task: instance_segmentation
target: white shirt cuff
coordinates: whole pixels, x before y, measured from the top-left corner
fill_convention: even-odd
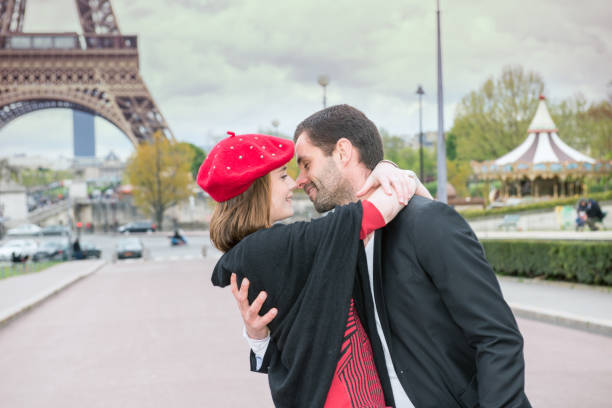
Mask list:
[[[255,355],[257,363],[257,369],[260,368],[268,346],[269,344],[270,338],[269,334],[265,339],[253,339],[249,337],[244,326],[243,327],[243,336],[248,343],[251,349]]]

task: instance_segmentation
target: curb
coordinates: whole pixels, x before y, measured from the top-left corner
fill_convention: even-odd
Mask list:
[[[588,319],[574,314],[533,307],[515,303],[509,303],[509,305],[516,316],[543,322],[602,335],[612,337],[612,321],[608,320],[591,318]]]
[[[107,261],[101,261],[100,263],[81,273],[64,280],[55,285],[55,287],[45,290],[13,307],[0,311],[0,327],[3,327],[15,318],[40,304],[49,298],[67,288],[82,279],[96,272],[106,265]]]
[[[503,275],[495,274],[500,283],[504,281],[523,284],[548,286],[557,287],[579,291],[591,291],[612,294],[612,286],[585,284],[571,281],[555,280],[550,280],[534,277],[522,277],[510,275]]]

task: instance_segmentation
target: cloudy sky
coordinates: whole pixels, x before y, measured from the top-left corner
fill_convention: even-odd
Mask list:
[[[350,0],[114,0],[112,4],[122,33],[139,35],[141,74],[177,138],[205,146],[228,130],[244,133],[270,129],[272,120],[278,119],[280,131],[291,135],[297,122],[322,107],[322,90],[316,80],[320,74],[329,74],[328,104],[347,103],[360,108],[378,125],[395,134],[412,134],[418,132],[418,101],[415,91],[419,82],[424,88],[424,129],[437,129],[436,86],[435,1],[411,0],[360,1]],[[560,100],[581,92],[590,102],[606,98],[606,83],[612,80],[612,6],[609,0],[517,0],[509,2],[481,0],[442,1],[442,33],[445,95],[445,128],[452,126],[455,107],[463,95],[477,88],[489,75],[498,76],[504,66],[519,64],[542,75],[547,86],[548,99]],[[30,114],[15,120],[0,131],[0,151],[71,155],[72,119],[70,111],[50,110]],[[74,0],[27,0],[25,32],[81,32]],[[127,139],[105,120],[96,118],[97,154],[102,155],[112,148],[124,157],[132,148]]]

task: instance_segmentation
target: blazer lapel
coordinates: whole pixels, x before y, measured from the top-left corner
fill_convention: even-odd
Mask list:
[[[374,290],[376,307],[378,312],[378,316],[385,336],[390,353],[392,353],[390,328],[388,320],[388,316],[383,289],[383,280],[382,276],[383,272],[382,255],[382,242],[384,229],[380,229],[375,232],[374,240],[373,273]]]

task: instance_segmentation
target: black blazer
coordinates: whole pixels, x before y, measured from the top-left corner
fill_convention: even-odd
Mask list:
[[[524,391],[524,372],[523,341],[512,313],[502,296],[497,280],[474,233],[462,217],[447,205],[415,196],[404,210],[383,229],[376,232],[374,254],[374,282],[376,303],[395,369],[402,385],[416,407],[531,407]],[[378,367],[384,366],[384,357],[378,341],[372,341]],[[369,328],[375,327],[372,313],[365,313]],[[377,334],[369,329],[371,338]],[[386,377],[382,383],[389,386]]]

